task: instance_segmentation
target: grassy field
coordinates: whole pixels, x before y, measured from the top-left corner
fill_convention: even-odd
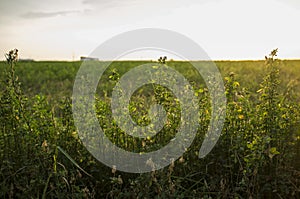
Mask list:
[[[21,87],[26,95],[33,96],[37,94],[41,94],[54,99],[54,98],[69,97],[72,95],[73,83],[77,72],[82,62],[78,61],[74,62],[40,61],[38,62],[21,62],[16,65],[15,70],[21,84]],[[257,61],[215,61],[215,63],[219,69],[223,77],[228,75],[232,72],[236,74],[236,78],[240,83],[242,87],[246,87],[253,92],[259,89],[259,84],[262,82],[263,78],[266,73],[265,60],[259,60]],[[300,79],[300,60],[280,60],[280,76],[279,78],[281,82],[280,86],[283,88],[292,83],[295,87],[295,92],[300,93],[300,85],[297,83]],[[183,62],[169,61],[168,66],[173,67],[192,81],[199,78],[198,76],[194,77],[196,73],[192,68],[188,62]],[[132,68],[142,64],[149,63],[149,61],[119,61],[114,63],[109,67],[108,72],[114,68],[117,69],[118,73],[121,75]],[[3,81],[6,77],[5,68],[7,68],[6,62],[0,62],[1,71],[0,76]]]
[[[167,61],[167,65],[176,69],[188,79],[197,94],[200,108],[200,126],[193,144],[182,157],[164,169],[143,174],[133,174],[115,171],[99,162],[86,150],[79,139],[73,122],[71,97],[76,74],[82,62],[11,62],[11,65],[6,62],[0,62],[0,137],[0,198],[154,198],[300,198],[300,192],[300,86],[300,60],[276,60],[271,55],[267,60],[255,61],[215,61],[224,79],[227,101],[227,115],[221,137],[212,152],[203,159],[199,160],[197,154],[203,140],[210,117],[210,98],[205,85],[189,62]],[[118,79],[130,69],[150,61],[118,61],[112,63],[101,78],[97,92],[96,108],[99,121],[109,139],[117,145],[133,152],[145,152],[155,150],[168,143],[176,133],[180,115],[178,113],[180,109],[174,101],[174,95],[166,89],[158,86],[145,88],[135,94],[130,105],[131,114],[138,124],[148,124],[147,110],[143,104],[151,91],[155,93],[154,98],[165,107],[169,114],[167,126],[156,136],[150,139],[138,139],[125,135],[112,120],[110,106],[110,94]]]

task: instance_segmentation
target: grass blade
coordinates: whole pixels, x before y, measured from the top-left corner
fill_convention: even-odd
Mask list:
[[[92,176],[79,166],[73,158],[65,151],[59,146],[56,147],[71,161],[78,169],[79,169],[84,173],[90,177],[94,177]]]

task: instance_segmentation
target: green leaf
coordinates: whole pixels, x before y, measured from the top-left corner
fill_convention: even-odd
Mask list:
[[[268,155],[270,159],[271,157],[271,159],[276,155],[280,154],[280,152],[278,152],[276,147],[273,147],[269,149],[269,154]]]

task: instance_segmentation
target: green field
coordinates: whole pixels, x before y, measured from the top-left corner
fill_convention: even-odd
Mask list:
[[[227,114],[222,134],[215,148],[203,159],[198,159],[198,152],[204,137],[210,118],[210,96],[202,79],[189,62],[167,61],[167,65],[174,68],[186,77],[197,94],[200,108],[199,128],[194,142],[182,157],[173,164],[160,170],[142,174],[133,174],[115,171],[99,162],[85,149],[78,137],[72,116],[71,101],[73,86],[76,74],[82,62],[59,62],[49,61],[12,63],[13,68],[6,62],[0,62],[0,156],[1,161],[0,172],[0,198],[180,198],[300,198],[300,88],[300,60],[276,60],[271,56],[268,60],[252,61],[218,61],[214,62],[221,72],[224,81],[227,100]],[[175,136],[180,117],[180,108],[173,95],[169,90],[157,85],[146,86],[135,93],[129,106],[133,118],[139,124],[144,125],[149,123],[147,116],[147,102],[153,100],[163,105],[169,114],[168,123],[157,135],[150,139],[138,139],[127,135],[118,128],[111,115],[110,100],[112,89],[120,77],[132,68],[145,63],[158,64],[150,61],[116,61],[111,64],[100,80],[96,96],[96,106],[99,122],[112,142],[125,149],[136,153],[157,150],[169,142]]]
[[[15,68],[16,74],[20,80],[22,89],[26,95],[33,96],[37,94],[41,94],[53,99],[57,97],[61,98],[72,95],[73,83],[77,72],[82,62],[78,61],[74,62],[44,61],[37,62],[19,62]],[[263,59],[258,61],[215,61],[215,63],[219,69],[223,77],[227,76],[232,72],[236,73],[236,78],[240,83],[242,87],[246,87],[253,92],[259,89],[259,84],[261,83],[266,72],[265,62]],[[294,82],[295,90],[300,96],[300,85],[297,83],[300,79],[300,60],[280,60],[280,79],[281,83],[280,86],[284,89],[289,83]],[[119,61],[117,62],[113,62],[108,71],[116,68],[121,75],[132,68],[139,65],[152,62],[146,61]],[[195,75],[195,71],[190,68],[192,68],[188,62],[183,62],[170,61],[167,64],[186,76],[190,77],[192,82]],[[0,77],[4,80],[6,76],[5,69],[7,66],[6,62],[0,62],[0,66],[1,70]],[[194,79],[199,79],[197,75]]]

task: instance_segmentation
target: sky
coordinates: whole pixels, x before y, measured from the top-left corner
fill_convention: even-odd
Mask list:
[[[37,0],[18,0],[10,1],[0,0],[0,60],[4,60],[4,54],[11,49],[18,48],[20,53],[20,58],[28,58],[36,60],[77,60],[82,56],[88,56],[100,44],[116,35],[124,32],[141,28],[161,28],[175,31],[188,37],[201,46],[212,60],[232,60],[263,59],[272,49],[279,48],[279,58],[288,59],[300,59],[300,0],[294,0],[190,0],[186,1],[174,0],[126,0],[121,1],[113,0],[74,0],[70,1],[60,0],[43,1]],[[137,54],[132,57],[137,59],[142,58],[157,59],[146,54]]]

